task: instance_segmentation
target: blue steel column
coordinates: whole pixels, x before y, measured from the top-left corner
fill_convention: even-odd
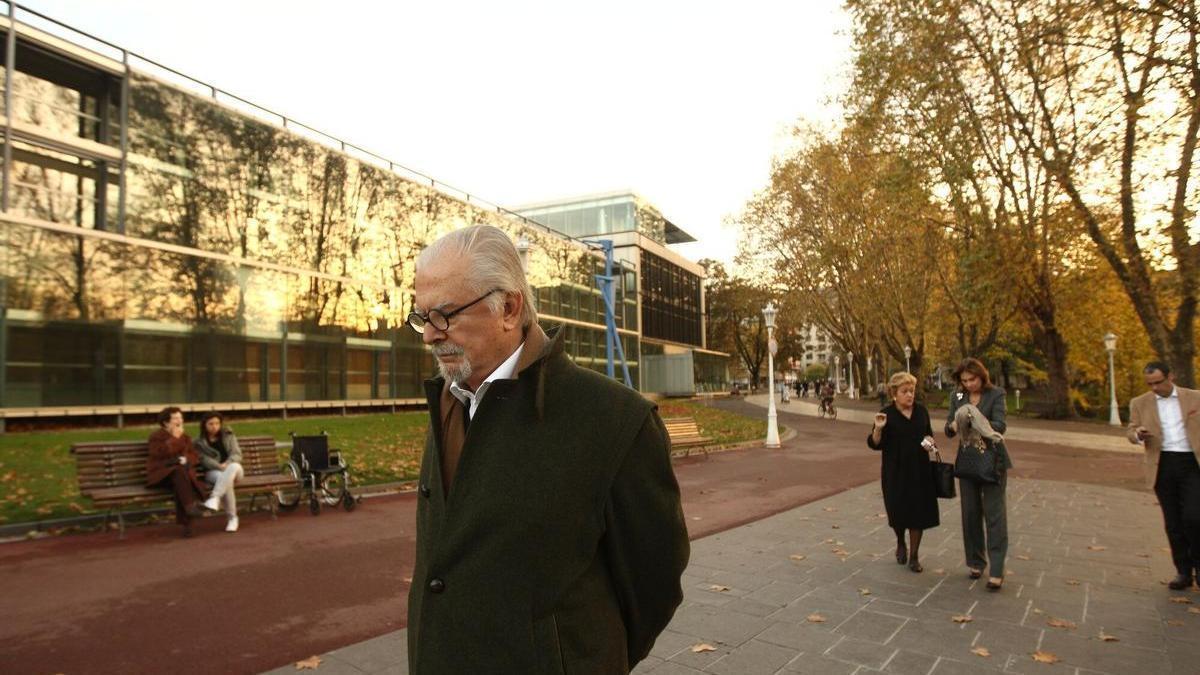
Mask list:
[[[615,377],[614,356],[614,346],[620,358],[625,385],[633,388],[624,352],[615,323],[613,263],[613,245],[612,240],[599,240],[585,241],[584,243],[597,246],[605,252],[605,275],[594,275],[605,304],[606,329],[606,337],[607,375],[611,378]]]

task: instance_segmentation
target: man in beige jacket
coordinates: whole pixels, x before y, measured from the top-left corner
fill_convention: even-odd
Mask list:
[[[1145,444],[1144,466],[1147,484],[1154,489],[1163,512],[1166,531],[1178,575],[1168,585],[1173,591],[1190,588],[1200,567],[1200,391],[1176,386],[1168,364],[1156,361],[1148,364],[1142,371],[1150,391],[1131,400],[1128,436],[1131,442]]]

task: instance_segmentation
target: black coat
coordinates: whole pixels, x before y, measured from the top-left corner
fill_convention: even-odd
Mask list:
[[[922,404],[914,404],[911,417],[905,417],[893,403],[882,410],[887,416],[887,422],[882,431],[880,443],[876,444],[868,433],[867,443],[870,448],[882,451],[881,477],[885,506],[891,528],[926,529],[939,526],[940,518],[929,453],[920,446],[924,436],[933,436],[928,410]]]
[[[564,354],[560,330],[535,362],[519,371],[517,379],[493,381],[471,422],[448,494],[443,488],[439,423],[445,383],[440,377],[425,383],[432,423],[422,463],[418,506],[416,563],[409,595],[409,662],[412,675],[455,675],[469,673],[625,673],[645,656],[683,598],[679,579],[688,561],[689,547],[678,487],[670,462],[668,437],[654,405],[632,390],[597,373],[575,366]],[[538,340],[526,339],[526,349],[546,340],[535,325]]]

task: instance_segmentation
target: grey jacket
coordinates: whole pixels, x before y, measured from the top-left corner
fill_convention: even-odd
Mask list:
[[[210,445],[205,435],[201,434],[193,443],[200,458],[201,463],[205,471],[212,470],[220,470],[220,454],[217,449]],[[222,440],[228,457],[226,462],[242,463],[242,454],[235,434],[229,428],[223,428],[221,432]]]
[[[982,392],[977,408],[987,418],[992,430],[1003,435],[1007,431],[1006,416],[1006,398],[1004,389],[998,386],[993,386]],[[949,402],[949,411],[944,430],[947,437],[953,438],[957,435],[950,425],[954,420],[957,411],[964,405],[970,404],[969,394],[958,388],[951,396]],[[1013,465],[1004,443],[998,443],[996,447],[1001,457],[1003,469],[1011,469]]]

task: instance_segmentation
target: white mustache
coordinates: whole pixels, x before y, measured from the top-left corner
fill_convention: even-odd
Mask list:
[[[441,343],[431,346],[432,353],[436,356],[462,356],[464,353],[464,349],[460,346],[447,343]]]

